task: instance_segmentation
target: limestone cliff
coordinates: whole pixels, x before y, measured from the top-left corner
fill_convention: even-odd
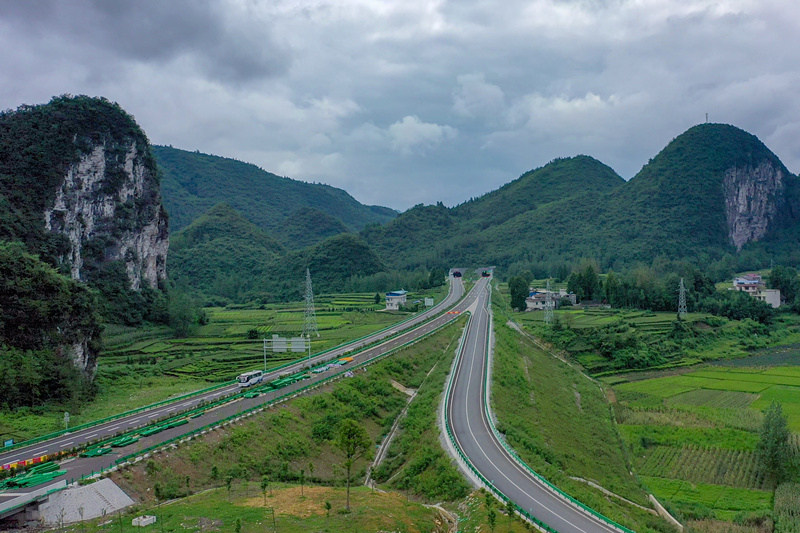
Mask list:
[[[46,105],[26,106],[0,113],[0,240],[22,242],[27,250],[62,273],[96,288],[101,296],[97,305],[88,305],[54,325],[43,346],[71,359],[88,374],[93,373],[99,344],[99,329],[82,327],[87,321],[86,312],[101,312],[106,320],[134,325],[144,320],[163,320],[165,305],[164,287],[168,244],[168,218],[161,201],[159,177],[148,139],[132,117],[118,105],[102,98],[66,95],[54,98]],[[2,339],[10,345],[23,345],[12,339]]]
[[[139,147],[133,139],[118,145],[113,153],[109,151],[105,143],[96,145],[76,163],[70,165],[50,207],[44,211],[45,228],[50,232],[57,232],[66,236],[70,244],[68,252],[61,258],[69,267],[73,279],[86,279],[85,265],[91,261],[95,267],[98,263],[110,261],[124,261],[131,289],[139,290],[143,283],[155,289],[166,276],[166,259],[168,247],[167,217],[161,205],[157,179],[152,168],[148,168],[144,160],[145,146]],[[114,154],[125,153],[123,158]]]
[[[755,167],[749,166],[728,169],[723,176],[723,188],[728,234],[731,243],[739,250],[748,242],[760,240],[766,235],[784,203],[785,175],[781,168],[769,161],[765,160]]]

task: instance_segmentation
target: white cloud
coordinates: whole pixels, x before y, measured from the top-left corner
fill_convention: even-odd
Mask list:
[[[424,153],[438,144],[456,138],[457,130],[451,126],[422,122],[417,116],[405,116],[402,120],[394,123],[388,129],[389,135],[393,149],[406,154],[413,152]]]

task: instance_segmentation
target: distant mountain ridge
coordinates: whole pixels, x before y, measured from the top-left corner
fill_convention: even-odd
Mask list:
[[[317,243],[331,235],[331,230],[359,231],[369,224],[382,224],[395,217],[397,212],[387,207],[362,205],[345,191],[328,185],[305,182],[275,175],[251,164],[228,158],[164,146],[153,146],[153,152],[161,173],[162,192],[165,206],[170,214],[170,227],[178,232],[220,202],[225,202],[258,227],[269,232],[276,240],[289,244],[293,235],[283,233],[289,223],[294,231],[299,231],[292,216],[299,212],[303,216],[316,213],[327,215],[320,219],[321,234],[314,233],[314,227],[306,225],[304,245]]]
[[[737,255],[738,250],[765,257],[797,256],[800,213],[800,182],[760,140],[739,128],[722,124],[701,124],[675,138],[633,178],[626,183],[603,163],[585,156],[555,160],[496,190],[452,209],[441,206],[416,206],[380,228],[368,228],[362,233],[385,261],[398,268],[438,265],[442,263],[493,264],[505,267],[528,268],[539,265],[545,273],[558,264],[593,257],[605,268],[623,268],[639,262],[649,264],[657,257],[668,259],[690,259],[706,263]]]

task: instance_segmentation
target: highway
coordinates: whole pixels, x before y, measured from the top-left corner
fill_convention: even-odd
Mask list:
[[[448,426],[455,438],[457,446],[477,470],[501,492],[532,515],[560,533],[580,532],[585,533],[620,531],[614,527],[583,511],[557,494],[530,473],[505,449],[492,430],[487,416],[485,380],[487,369],[487,346],[491,324],[489,309],[489,278],[483,278],[476,285],[465,304],[469,305],[472,314],[469,326],[454,368],[450,393],[447,402]]]
[[[374,359],[458,318],[457,311],[465,309],[465,301],[453,306],[463,297],[464,289],[461,278],[451,278],[451,286],[447,297],[436,307],[407,321],[355,342],[311,358],[312,365],[340,357],[347,353],[354,358],[354,365]],[[66,478],[78,478],[108,467],[115,459],[184,434],[235,414],[270,402],[279,396],[328,378],[341,368],[333,368],[325,372],[314,374],[311,378],[254,398],[241,398],[206,412],[201,416],[189,420],[189,423],[148,437],[143,437],[137,442],[128,446],[114,449],[114,453],[100,457],[74,458],[63,462],[61,468],[67,471]],[[189,409],[204,400],[208,401],[239,391],[237,385],[233,385],[128,416],[11,451],[0,455],[0,464],[58,452],[146,425],[150,422]],[[304,360],[270,374],[268,379],[272,379],[283,373],[297,371],[308,365],[308,360]],[[370,344],[376,344],[356,354],[349,353]],[[9,495],[0,492],[0,506]]]

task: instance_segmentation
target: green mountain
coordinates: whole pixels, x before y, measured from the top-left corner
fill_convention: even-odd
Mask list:
[[[677,137],[626,184],[608,167],[587,156],[556,160],[495,191],[451,209],[440,206],[416,206],[381,228],[368,228],[362,233],[385,261],[398,268],[450,264],[492,264],[513,269],[530,269],[545,275],[564,262],[576,262],[583,258],[596,258],[602,267],[619,269],[641,262],[649,265],[654,258],[695,260],[703,263],[722,262],[728,265],[739,262],[753,269],[758,261],[769,263],[767,252],[774,258],[797,254],[798,221],[800,217],[800,182],[757,137],[727,124],[702,124]]]
[[[348,277],[369,275],[384,270],[384,265],[360,237],[349,233],[340,233],[311,246],[295,251],[288,251],[270,235],[246,219],[229,205],[223,203],[216,206],[173,236],[168,265],[170,278],[177,286],[202,295],[213,301],[221,298],[225,301],[272,300],[301,297],[305,279],[305,268],[311,268],[315,290],[328,292],[342,289]]]
[[[527,172],[515,180],[496,190],[450,209],[440,203],[430,206],[415,206],[384,226],[366,228],[362,234],[388,264],[401,268],[423,266],[429,268],[442,265],[461,264],[490,264],[507,265],[517,259],[531,257],[538,246],[525,235],[513,232],[516,218],[536,212],[544,207],[577,198],[586,198],[586,203],[603,192],[613,190],[624,185],[625,181],[606,165],[588,156],[556,159],[543,167]],[[495,231],[507,224],[512,233]]]
[[[396,212],[388,208],[362,205],[345,191],[327,185],[308,183],[274,175],[251,164],[227,158],[155,145],[153,151],[161,173],[163,197],[173,231],[184,228],[219,202],[226,202],[254,224],[271,233],[282,242],[289,242],[289,238],[280,236],[283,228],[291,221],[291,216],[300,208],[311,208],[328,216],[320,220],[321,234],[311,233],[313,237],[326,237],[335,224],[328,217],[336,218],[349,231],[357,231],[369,224],[387,222],[396,216]],[[315,230],[313,223],[309,229]]]
[[[268,265],[285,253],[283,247],[265,232],[247,220],[227,204],[221,202],[172,237],[169,256],[168,271],[170,279],[179,287],[187,287],[205,294],[223,296],[232,300],[239,300],[254,291],[267,275]]]
[[[496,190],[462,204],[453,209],[454,215],[476,229],[483,229],[499,224],[518,215],[535,209],[540,206],[580,194],[599,194],[626,183],[614,170],[593,158],[583,155],[569,158],[560,158],[543,167],[527,172],[515,180]]]
[[[289,215],[282,226],[272,234],[287,247],[295,249],[302,248],[316,244],[327,238],[350,231],[342,221],[335,217],[312,207],[302,207]]]

